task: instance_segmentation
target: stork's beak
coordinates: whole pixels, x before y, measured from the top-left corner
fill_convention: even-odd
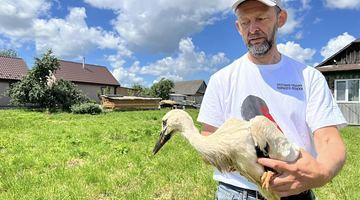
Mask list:
[[[172,134],[165,134],[167,129],[166,127],[165,129],[163,129],[160,133],[160,137],[155,146],[153,150],[153,154],[155,155],[162,147],[167,141],[171,138]]]

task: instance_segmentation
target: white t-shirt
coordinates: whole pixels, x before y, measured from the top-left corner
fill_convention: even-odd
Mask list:
[[[212,75],[209,81],[207,89],[203,99],[198,118],[199,122],[208,124],[217,127],[223,124],[228,118],[236,118],[242,120],[248,120],[257,115],[264,115],[275,122],[288,139],[291,142],[306,150],[316,158],[316,152],[313,141],[313,132],[319,128],[332,125],[336,125],[341,128],[346,125],[346,121],[334,100],[324,77],[318,70],[300,63],[282,54],[280,63],[272,65],[256,65],[250,61],[247,54],[246,54],[231,64]],[[249,189],[256,190],[256,186],[245,179],[236,172],[228,173],[222,173],[215,169],[214,180],[223,182],[240,187]]]

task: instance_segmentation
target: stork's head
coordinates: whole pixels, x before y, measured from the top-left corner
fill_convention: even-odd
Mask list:
[[[182,110],[176,109],[169,111],[162,119],[162,129],[160,133],[160,137],[157,142],[153,150],[154,155],[159,151],[166,142],[170,140],[170,139],[176,132],[180,132],[184,131],[185,126],[193,124],[193,121],[189,114]]]

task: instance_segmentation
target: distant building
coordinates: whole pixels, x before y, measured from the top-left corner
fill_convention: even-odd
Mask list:
[[[7,57],[0,56],[0,107],[5,107],[10,106],[10,98],[4,94],[9,87],[11,83],[12,84],[20,80],[23,76],[27,74],[28,70],[28,69],[23,59],[19,58],[15,58]]]
[[[195,80],[191,81],[185,81],[177,82],[173,83],[175,84],[173,91],[170,95],[170,99],[176,101],[184,101],[193,102],[193,104],[200,105],[201,103],[207,87],[205,81],[201,80]]]
[[[325,77],[332,92],[341,110],[349,124],[355,124],[360,125],[360,39],[357,39],[321,63],[316,67]]]
[[[55,76],[58,79],[62,79],[70,81],[77,85],[80,90],[86,95],[90,98],[98,102],[100,102],[99,96],[104,94],[111,95],[117,94],[118,88],[120,85],[118,82],[106,67],[102,66],[82,63],[60,60],[60,68],[56,71]]]
[[[117,96],[139,96],[138,93],[140,93],[136,90],[135,89],[121,86],[119,87],[118,87],[116,92]]]

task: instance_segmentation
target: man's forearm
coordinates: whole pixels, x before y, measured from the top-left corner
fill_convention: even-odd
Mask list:
[[[315,144],[318,155],[317,160],[324,168],[324,172],[326,176],[326,180],[324,184],[329,181],[335,176],[336,176],[343,166],[345,162],[346,158],[346,153],[345,146],[342,140],[336,127],[327,127],[318,130],[314,133],[315,135]]]

